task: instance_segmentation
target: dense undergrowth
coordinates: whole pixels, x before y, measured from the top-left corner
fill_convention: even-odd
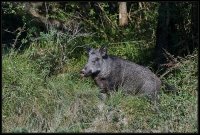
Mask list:
[[[120,91],[112,94],[110,98],[103,102],[98,98],[98,89],[94,84],[92,80],[80,78],[79,72],[85,61],[85,55],[80,61],[74,60],[69,61],[67,66],[68,68],[66,72],[62,74],[47,76],[49,68],[39,66],[37,60],[32,60],[31,54],[28,50],[20,54],[13,51],[8,54],[3,56],[2,69],[2,88],[3,92],[2,111],[2,128],[3,132],[197,132],[197,53],[197,49],[193,54],[189,55],[185,58],[180,59],[179,68],[165,76],[163,79],[170,83],[175,85],[180,91],[176,94],[171,94],[161,93],[160,114],[155,113],[151,110],[151,106],[147,100],[145,99],[128,95],[123,95]]]
[[[165,75],[162,79],[178,88],[178,93],[167,93],[161,92],[160,97],[160,113],[156,113],[152,110],[152,106],[145,98],[129,95],[125,95],[120,91],[112,93],[110,97],[103,102],[99,97],[99,89],[90,78],[81,78],[79,72],[83,67],[87,60],[87,55],[84,50],[86,46],[94,47],[107,46],[109,54],[116,55],[123,58],[148,67],[153,70],[154,59],[153,54],[155,50],[158,9],[159,4],[157,2],[143,3],[141,8],[136,2],[129,5],[130,15],[132,19],[127,27],[118,27],[117,16],[117,12],[110,13],[111,9],[108,3],[99,3],[102,10],[100,16],[91,3],[85,5],[91,6],[86,10],[82,9],[81,3],[77,3],[69,2],[64,5],[57,3],[46,3],[45,7],[53,7],[58,10],[49,10],[47,16],[51,18],[60,19],[67,22],[72,31],[62,31],[56,30],[54,26],[49,26],[46,32],[42,31],[37,25],[33,23],[24,10],[23,3],[18,3],[4,2],[3,29],[14,30],[23,24],[27,33],[20,36],[18,43],[21,48],[5,48],[13,43],[4,42],[2,61],[2,132],[13,132],[11,133],[31,132],[130,132],[134,133],[143,132],[197,132],[197,103],[198,51],[197,49],[191,54],[184,57],[177,58],[177,68]],[[13,22],[11,18],[14,16],[19,19],[19,16],[24,19],[12,29]],[[12,41],[4,30],[3,36],[4,40]],[[13,40],[19,33],[11,33]],[[185,23],[190,22],[187,15]],[[80,11],[81,17],[77,15],[77,11]],[[188,8],[187,3],[183,4]],[[184,13],[189,13],[184,9]],[[189,23],[187,23],[187,28],[189,28]],[[74,19],[80,17],[78,20]],[[46,13],[42,10],[41,12]]]

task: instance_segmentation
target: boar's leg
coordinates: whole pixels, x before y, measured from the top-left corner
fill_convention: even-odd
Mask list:
[[[100,92],[103,93],[108,93],[109,87],[108,81],[106,79],[102,78],[95,78],[95,81],[99,88],[100,88]]]
[[[142,88],[141,88],[144,93],[148,98],[149,99],[151,104],[154,106],[153,110],[157,112],[161,112],[159,110],[159,100],[158,93],[160,89],[161,88],[156,87],[159,85],[154,85],[154,83],[150,82],[145,82],[145,83]]]

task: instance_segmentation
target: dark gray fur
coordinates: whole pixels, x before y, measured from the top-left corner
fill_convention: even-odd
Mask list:
[[[157,95],[161,88],[161,82],[159,78],[152,72],[147,68],[139,65],[130,61],[113,56],[107,55],[107,51],[104,47],[99,49],[88,49],[89,57],[88,62],[85,66],[81,71],[81,75],[85,77],[91,76],[99,87],[103,93],[108,93],[111,91],[116,90],[120,88],[121,89],[125,92],[129,94],[134,94],[147,95],[151,100],[156,101],[157,101]]]

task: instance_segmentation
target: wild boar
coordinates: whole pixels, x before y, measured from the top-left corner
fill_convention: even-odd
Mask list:
[[[107,53],[107,49],[105,48],[94,49],[92,48],[87,48],[87,51],[89,55],[89,58],[87,63],[84,68],[80,71],[81,76],[86,77],[91,76],[99,87],[102,93],[108,93],[111,91],[119,89],[119,88],[126,93],[137,95],[135,94],[145,95],[151,99],[149,100],[155,103],[156,103],[158,99],[158,94],[161,88],[161,81],[152,71],[147,68],[130,61],[114,56],[108,55]]]

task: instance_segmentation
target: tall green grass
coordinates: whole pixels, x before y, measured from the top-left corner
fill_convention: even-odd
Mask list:
[[[50,27],[47,33],[41,32],[38,38],[33,38],[30,30],[28,34],[31,38],[31,43],[29,48],[20,53],[12,50],[2,56],[2,132],[20,133],[25,132],[74,132],[131,132],[135,133],[142,132],[154,132],[197,132],[197,71],[197,50],[192,54],[180,60],[180,67],[163,78],[167,82],[175,85],[180,91],[176,94],[167,94],[162,92],[160,96],[161,100],[159,114],[154,112],[151,105],[145,98],[128,95],[124,95],[121,91],[113,92],[111,96],[103,101],[99,97],[99,89],[90,78],[80,78],[79,73],[87,59],[87,55],[83,51],[85,46],[98,47],[104,45],[108,46],[109,54],[114,54],[137,63],[146,65],[152,58],[150,57],[155,45],[155,32],[157,13],[157,3],[153,3],[152,8],[154,12],[143,10],[147,19],[139,23],[137,19],[130,23],[132,28],[125,28],[119,29],[106,24],[105,22],[95,24],[96,20],[84,20],[88,23],[84,29],[90,33],[81,33],[79,22],[68,19],[72,22],[71,26],[75,26],[71,32],[62,32]],[[61,14],[59,10],[58,15],[51,16],[62,20],[66,18],[68,14]],[[117,24],[115,14],[110,16],[113,25]],[[34,28],[30,27],[35,32]]]
[[[34,65],[34,61],[30,61],[25,55],[7,55],[3,57],[3,109],[2,113],[3,117],[3,132],[20,132],[24,131],[33,132],[55,132],[62,129],[61,127],[65,127],[65,130],[71,132],[78,130],[79,132],[79,128],[73,127],[75,123],[80,126],[86,126],[84,123],[90,122],[95,115],[96,115],[95,110],[97,110],[94,105],[98,100],[96,96],[97,89],[91,89],[91,83],[82,81],[77,77],[78,72],[73,72],[64,74],[57,76],[53,76],[45,80],[41,72],[38,73]]]
[[[81,43],[77,37],[72,41],[70,36],[65,38],[54,31],[42,35],[40,40],[32,43],[31,47],[23,52],[19,53],[13,50],[3,55],[2,68],[2,131],[5,132],[90,132],[197,132],[197,55],[197,51],[186,57],[180,59],[180,67],[171,73],[163,79],[168,82],[175,85],[180,91],[176,94],[172,94],[160,93],[161,100],[160,109],[161,113],[157,114],[152,111],[151,106],[148,101],[144,98],[129,95],[125,95],[120,91],[112,93],[111,96],[103,101],[99,97],[99,90],[92,80],[88,78],[80,78],[79,73],[87,59],[86,53],[82,52],[77,54],[74,52],[83,50],[83,47],[75,48]],[[146,50],[152,49],[146,44],[138,41],[134,42],[120,44],[117,49],[111,44],[109,53],[120,56],[137,62],[142,61],[141,55],[144,59],[150,56],[150,52],[146,54]],[[66,44],[62,45],[65,41],[70,41]]]
[[[38,72],[36,61],[31,60],[26,53],[22,54],[12,53],[3,56],[2,71],[2,84],[3,89],[2,94],[3,98],[2,103],[2,131],[5,132],[197,132],[197,52],[193,52],[195,53],[181,60],[181,64],[178,70],[163,78],[170,83],[175,85],[179,90],[178,94],[171,94],[161,93],[160,114],[155,113],[151,110],[151,106],[145,98],[141,98],[128,95],[124,95],[119,91],[112,94],[109,99],[103,101],[98,98],[99,91],[91,79],[80,78],[79,74],[78,74],[84,60],[82,62],[74,61],[69,62],[69,71],[65,73],[48,77],[47,79],[44,79],[45,74],[42,72]]]

